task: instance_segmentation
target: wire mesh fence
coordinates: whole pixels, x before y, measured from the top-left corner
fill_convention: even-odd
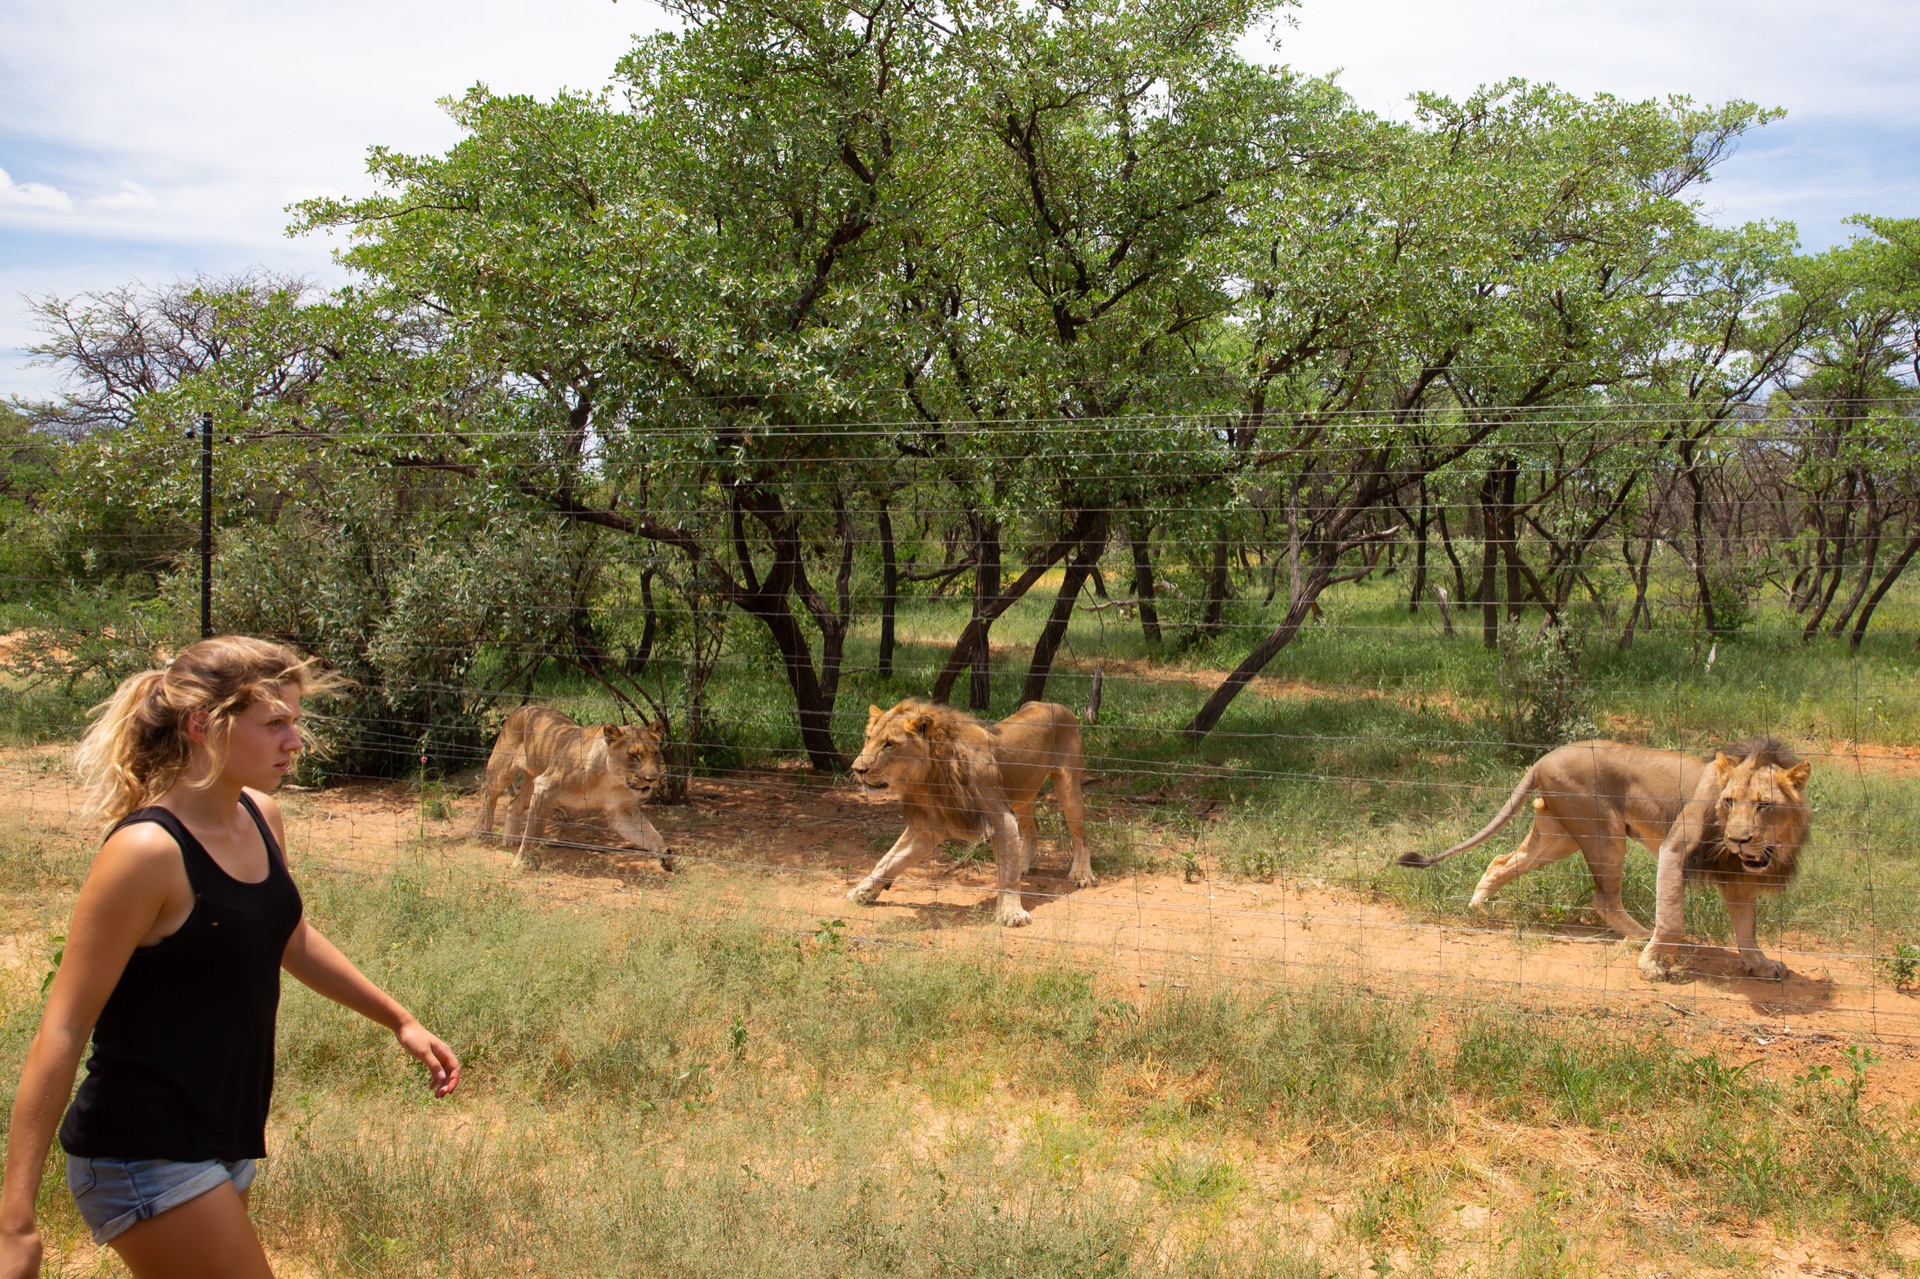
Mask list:
[[[895,946],[979,939],[1148,984],[1316,984],[1449,1006],[1527,1006],[1557,1017],[1706,1018],[1756,1036],[1920,1037],[1920,701],[1914,589],[1902,577],[1920,507],[1904,457],[1821,454],[1837,429],[1753,415],[1699,456],[1670,451],[1684,411],[1513,410],[1495,439],[1456,414],[1417,428],[1337,412],[1243,447],[1236,419],[1189,414],[1102,421],[978,421],[931,452],[906,421],[768,427],[719,452],[708,428],[659,426],[630,457],[612,436],[587,438],[563,502],[542,431],[236,433],[225,440],[212,598],[216,628],[272,635],[319,655],[359,681],[352,695],[311,715],[328,745],[293,799],[296,851],[316,867],[383,874],[410,857],[495,867],[507,854],[473,832],[481,772],[514,707],[550,704],[581,723],[661,723],[669,783],[647,811],[681,868],[666,878],[590,811],[568,813],[544,841],[563,876],[613,871],[690,909],[752,908],[772,928]],[[1660,887],[1650,851],[1590,864],[1587,850],[1630,834],[1657,846],[1661,821],[1550,838],[1567,815],[1525,808],[1491,840],[1439,867],[1409,868],[1479,830],[1546,751],[1585,738],[1695,761],[1755,736],[1777,738],[1811,770],[1799,793],[1771,799],[1812,813],[1797,879],[1771,878],[1757,905],[1757,956],[1735,953],[1747,897],[1698,881],[1684,903],[1682,981],[1650,983],[1637,967]],[[1082,725],[1095,885],[1068,882],[1067,834],[1044,799],[1041,849],[1019,888],[1030,927],[997,929],[991,852],[959,840],[908,870],[872,905],[846,899],[900,832],[899,808],[844,776],[874,707],[930,695],[994,720],[1030,699],[1063,703]],[[52,762],[88,698],[180,645],[199,586],[189,531],[161,497],[139,520],[62,523],[60,551],[6,577],[10,684],[16,824],[82,837],[77,793]],[[192,441],[129,437],[118,460],[179,471]],[[1526,840],[1529,873],[1496,884],[1489,869]]]

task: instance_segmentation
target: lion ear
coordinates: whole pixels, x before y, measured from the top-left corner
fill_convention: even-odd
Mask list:
[[[925,735],[932,723],[932,717],[923,713],[912,718],[907,725],[908,730],[917,734]]]
[[[876,705],[870,704],[869,711],[869,721],[871,722],[882,716],[883,712],[881,708]]]
[[[1716,754],[1713,765],[1722,783],[1735,771],[1741,761],[1728,757],[1724,752]]]
[[[1803,761],[1782,774],[1783,779],[1797,792],[1802,792],[1810,775],[1810,763]]]

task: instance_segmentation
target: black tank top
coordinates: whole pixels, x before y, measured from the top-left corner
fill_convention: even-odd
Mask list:
[[[135,950],[96,1022],[86,1076],[58,1131],[63,1149],[81,1157],[202,1161],[265,1157],[265,1124],[271,1096],[280,965],[288,941],[301,918],[302,904],[271,831],[250,798],[242,794],[241,801],[260,830],[268,855],[269,875],[258,883],[246,884],[225,873],[172,811],[157,806],[136,810],[114,828],[149,820],[163,826],[179,845],[195,900],[186,922],[167,938]]]

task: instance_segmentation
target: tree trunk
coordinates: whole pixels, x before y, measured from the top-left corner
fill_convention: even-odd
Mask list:
[[[895,541],[888,502],[883,498],[878,505],[878,525],[882,562],[882,582],[881,611],[877,674],[882,679],[891,679],[893,672],[896,614],[899,580]]]
[[[1426,588],[1427,573],[1429,516],[1430,508],[1427,482],[1423,475],[1419,484],[1419,505],[1416,525],[1415,562],[1412,587],[1409,593],[1409,613],[1417,615],[1422,597]]]
[[[1077,513],[1072,528],[1047,546],[1012,585],[978,609],[979,615],[971,619],[954,646],[935,680],[930,696],[936,702],[947,702],[961,671],[968,668],[976,652],[985,648],[991,623],[1026,594],[1045,572],[1083,541],[1096,520],[1103,518],[1101,512],[1084,510]]]
[[[1144,642],[1151,646],[1161,645],[1162,638],[1156,603],[1153,568],[1150,552],[1151,524],[1136,511],[1128,515],[1126,529],[1134,568],[1133,593],[1137,604]]]
[[[1853,491],[1857,484],[1857,473],[1849,472],[1841,503],[1840,521],[1837,528],[1828,524],[1823,509],[1820,515],[1820,563],[1815,585],[1817,604],[1803,631],[1803,642],[1812,640],[1829,608],[1845,573],[1845,555],[1851,531]]]
[[[1483,559],[1477,597],[1482,609],[1483,645],[1490,651],[1497,648],[1499,639],[1498,590],[1496,582],[1499,546],[1499,526],[1495,508],[1497,504],[1497,477],[1491,471],[1483,481],[1480,491],[1481,524]]]
[[[1435,506],[1436,524],[1441,535],[1442,547],[1452,569],[1454,577],[1454,594],[1457,601],[1464,605],[1470,598],[1464,575],[1464,568],[1454,548],[1446,513],[1445,503]]]
[[[1699,608],[1704,628],[1709,635],[1717,635],[1719,631],[1718,619],[1715,614],[1707,568],[1704,531],[1705,515],[1704,487],[1694,460],[1691,445],[1682,445],[1682,458],[1685,465],[1684,477],[1688,483],[1691,495],[1690,505],[1693,548],[1692,562]]]
[[[772,600],[763,595],[743,602],[742,608],[766,626],[779,652],[794,698],[802,743],[814,770],[829,773],[844,772],[847,762],[832,738],[833,697],[826,692],[814,668],[810,647],[798,620],[787,607],[784,597]]]
[[[1197,739],[1211,732],[1233,700],[1297,635],[1306,618],[1317,604],[1317,596],[1328,586],[1334,564],[1322,555],[1305,576],[1298,592],[1293,593],[1285,618],[1275,630],[1259,643],[1211,695],[1184,730],[1187,736]]]
[[[1865,549],[1857,583],[1842,610],[1831,626],[1830,634],[1837,637],[1846,632],[1848,623],[1872,584],[1885,518],[1878,505],[1876,488],[1870,473],[1863,478],[1866,492],[1865,531]]]
[[[988,605],[999,595],[1001,549],[998,522],[982,518],[976,521],[976,564],[971,624],[980,630],[971,655],[971,672],[968,708],[978,714],[990,709],[991,687],[990,648],[988,634],[994,617],[987,614]]]
[[[1850,652],[1857,652],[1875,608],[1901,575],[1920,548],[1920,531],[1910,537],[1898,556],[1867,599],[1856,621],[1850,636],[1849,646]]]
[[[650,660],[657,639],[658,625],[658,613],[652,590],[652,584],[657,572],[650,566],[642,572],[639,582],[644,616],[642,637],[637,648],[628,652],[623,662],[624,673],[630,676],[638,675]]]
[[[1502,472],[1500,484],[1501,514],[1500,530],[1505,574],[1505,591],[1508,620],[1516,622],[1522,617],[1524,601],[1518,557],[1517,502],[1518,465],[1513,459],[1502,459]]]
[[[1212,560],[1208,583],[1206,604],[1200,631],[1205,637],[1219,633],[1223,623],[1224,604],[1230,592],[1230,582],[1228,570],[1228,535],[1226,526],[1224,522],[1218,528],[1213,547]]]
[[[1070,623],[1074,605],[1105,548],[1107,533],[1107,521],[1103,515],[1076,551],[1065,572],[1061,586],[1048,619],[1036,643],[1021,695],[1022,703],[1043,701],[1052,664]]]
[[[1637,568],[1630,569],[1635,588],[1635,594],[1629,614],[1617,646],[1621,651],[1630,647],[1639,618],[1645,609],[1650,573],[1650,560],[1656,540],[1654,519],[1650,514],[1649,522]]]

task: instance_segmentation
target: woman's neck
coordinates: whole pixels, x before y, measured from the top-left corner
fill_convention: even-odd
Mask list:
[[[215,829],[239,821],[239,803],[243,787],[242,783],[221,775],[202,788],[179,782],[159,798],[164,806],[189,823]]]

